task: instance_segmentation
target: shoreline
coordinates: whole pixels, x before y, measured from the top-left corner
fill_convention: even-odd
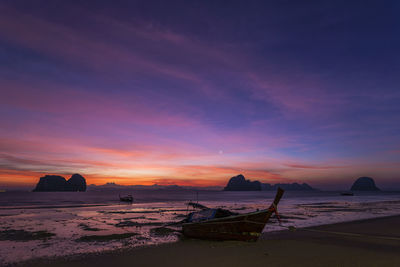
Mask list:
[[[114,250],[110,251],[81,254],[55,258],[39,258],[13,264],[9,266],[54,266],[58,267],[69,266],[94,266],[98,267],[111,265],[120,266],[207,266],[265,266],[268,262],[268,266],[396,266],[400,261],[400,215],[390,216],[351,221],[296,229],[296,231],[285,230],[263,233],[259,241],[255,242],[225,241],[208,241],[183,238],[177,242],[164,244]]]
[[[116,205],[118,204],[71,204],[69,205],[49,205],[39,206],[41,205],[33,206],[0,206],[0,210],[22,210],[41,209],[52,209],[71,208],[76,208],[95,207],[100,207]]]

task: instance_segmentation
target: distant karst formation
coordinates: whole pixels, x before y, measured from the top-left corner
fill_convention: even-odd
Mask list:
[[[308,191],[317,190],[306,183],[298,184],[300,183],[286,183],[288,184],[280,183],[272,185],[267,183],[263,183],[262,186],[262,190],[277,190],[279,187],[287,191]]]
[[[66,191],[82,191],[82,192],[86,191],[86,181],[84,177],[79,174],[73,174],[69,180],[67,181],[64,177],[55,175],[46,175],[43,177],[41,177],[36,187],[33,191],[36,192],[43,192]]]
[[[260,191],[262,190],[261,183],[258,181],[254,181],[246,180],[244,176],[241,174],[230,179],[227,185],[224,189],[224,191]]]
[[[375,183],[373,179],[369,177],[360,177],[355,181],[350,190],[353,191],[380,191],[380,189],[376,187]]]
[[[288,184],[284,184],[282,183],[273,185],[266,183],[261,183],[258,181],[254,181],[246,180],[244,176],[240,174],[240,175],[231,178],[228,183],[224,190],[225,191],[254,191],[267,190],[265,191],[273,190],[277,190],[279,187],[285,190],[290,191],[310,191],[315,189],[305,183],[301,184],[296,183]]]

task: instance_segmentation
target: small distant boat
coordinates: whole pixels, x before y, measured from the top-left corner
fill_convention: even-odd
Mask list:
[[[354,196],[354,193],[352,192],[342,192],[341,195],[344,196]]]
[[[119,194],[120,201],[125,202],[133,202],[133,197],[130,193],[129,195],[124,196],[120,196]]]
[[[182,226],[183,233],[186,237],[202,239],[223,240],[256,241],[261,235],[261,233],[272,214],[275,213],[279,220],[279,216],[277,212],[277,206],[284,192],[281,188],[279,188],[273,202],[269,208],[264,210],[243,214],[235,214],[229,211],[221,209],[207,209],[196,212],[190,213]]]

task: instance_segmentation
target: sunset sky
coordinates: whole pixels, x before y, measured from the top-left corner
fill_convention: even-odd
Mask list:
[[[322,189],[349,187],[358,176],[372,176],[380,187],[388,189],[400,188],[400,1],[54,1],[34,1],[2,0],[0,8],[0,187],[31,186],[44,174],[68,175],[80,172],[90,185],[111,182],[122,184],[172,184],[202,186],[224,185],[229,178],[240,173],[249,178],[271,183],[305,182]]]

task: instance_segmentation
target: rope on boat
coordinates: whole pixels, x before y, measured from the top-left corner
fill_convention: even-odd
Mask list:
[[[280,226],[282,222],[279,214],[277,209],[277,205],[274,203],[272,203],[272,204],[269,208],[268,210],[272,213],[275,213],[275,215],[277,218],[279,222],[279,224]]]
[[[372,235],[355,233],[343,232],[333,231],[321,230],[305,228],[297,228],[293,226],[287,226],[279,225],[280,227],[288,229],[288,230],[293,232],[297,230],[304,231],[320,233],[326,233],[340,235],[344,236],[359,237],[363,237],[380,239],[389,240],[400,241],[400,237],[392,237],[388,236]]]

